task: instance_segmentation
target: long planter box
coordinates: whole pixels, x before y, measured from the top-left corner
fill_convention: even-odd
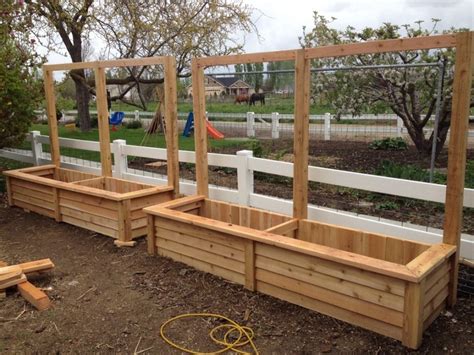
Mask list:
[[[408,347],[417,348],[421,344],[423,331],[428,327],[444,308],[447,296],[450,277],[450,260],[456,248],[447,244],[428,245],[306,220],[297,220],[284,216],[251,208],[211,200],[196,196],[176,200],[144,209],[148,216],[148,253],[164,256],[243,285],[249,289],[261,292],[302,306],[401,341]]]
[[[134,239],[146,234],[146,216],[142,208],[171,200],[173,196],[173,188],[169,186],[159,187],[131,182],[115,178],[103,177],[62,168],[58,168],[53,165],[42,166],[3,172],[7,179],[7,188],[9,205],[15,206],[53,218],[58,222],[62,221],[115,238],[115,244],[122,246],[135,244]]]

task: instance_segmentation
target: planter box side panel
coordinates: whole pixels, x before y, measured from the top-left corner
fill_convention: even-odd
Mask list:
[[[165,191],[156,193],[150,195],[131,199],[131,209],[130,213],[132,233],[132,239],[142,236],[147,234],[147,217],[143,209],[144,208],[155,205],[165,202],[170,201],[173,197],[173,191]]]
[[[155,241],[158,254],[186,264],[202,271],[210,273],[240,284],[245,284],[245,262],[244,241],[229,235],[208,230],[208,229],[181,222],[173,221],[155,216],[154,220],[155,236]]]
[[[85,194],[64,190],[60,190],[59,195],[60,214],[63,221],[70,224],[116,238],[118,237],[118,206],[117,202]]]
[[[426,277],[425,290],[423,298],[423,330],[427,329],[431,324],[445,308],[447,299],[449,292],[449,282],[450,278],[451,264],[449,260],[447,260],[435,269]]]
[[[324,260],[277,247],[256,243],[255,250],[256,279],[257,291],[282,299],[353,324],[399,340],[402,338],[404,295],[405,282],[397,279],[368,272],[355,268]]]
[[[23,180],[19,178],[11,176],[9,179],[9,183],[7,187],[10,189],[9,193],[11,196],[12,204],[21,208],[46,216],[51,218],[55,218],[54,192],[52,187],[41,184]]]
[[[206,199],[204,203],[204,208],[201,209],[201,216],[228,223],[230,223],[259,230],[264,230],[290,220],[290,217],[279,214],[244,206],[241,206],[224,202]]]
[[[56,179],[65,182],[74,182],[89,179],[96,178],[99,176],[92,174],[78,171],[69,169],[59,168],[57,170],[57,176],[55,176]]]
[[[311,221],[303,220],[299,222],[298,239],[358,254],[404,265],[412,260],[429,248],[429,245],[367,232]]]

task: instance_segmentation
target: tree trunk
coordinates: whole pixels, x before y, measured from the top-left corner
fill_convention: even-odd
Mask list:
[[[88,87],[83,84],[80,79],[74,78],[76,76],[72,76],[75,84],[77,109],[80,128],[82,132],[86,132],[90,131],[91,127],[91,121],[89,107],[90,95]],[[75,74],[85,79],[84,70],[76,70]]]

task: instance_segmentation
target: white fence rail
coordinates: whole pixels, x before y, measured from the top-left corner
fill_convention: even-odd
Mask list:
[[[211,198],[255,207],[291,215],[292,211],[292,201],[254,193],[254,171],[288,177],[293,177],[293,163],[257,158],[253,157],[252,152],[243,150],[234,155],[218,154],[209,154],[209,165],[237,169],[238,190],[210,185],[210,194]],[[442,185],[358,173],[317,167],[309,167],[309,181],[374,192],[434,202],[444,203],[446,187]],[[432,243],[442,241],[442,230],[434,228],[359,214],[309,205],[309,218],[319,221],[398,237]],[[115,140],[111,145],[115,163],[113,170],[114,176],[130,180],[153,184],[166,184],[166,177],[155,173],[129,168],[127,159],[128,155],[162,160],[166,160],[166,149],[128,145],[124,140]],[[8,149],[0,149],[0,156],[32,164],[44,164],[51,162],[49,153],[43,152],[42,144],[49,144],[49,138],[34,130],[29,136],[32,150]],[[62,156],[61,160],[64,167],[96,173],[100,173],[100,163],[91,161]],[[60,138],[60,146],[84,150],[99,151],[99,143],[81,140]],[[461,244],[461,257],[474,259],[474,235],[463,234]],[[197,191],[195,181],[180,179],[180,189],[185,194],[193,194]],[[464,189],[464,207],[474,208],[474,189]],[[190,151],[179,151],[179,162],[195,163],[195,153]]]

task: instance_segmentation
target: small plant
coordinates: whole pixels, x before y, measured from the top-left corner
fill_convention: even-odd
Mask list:
[[[129,129],[135,129],[142,128],[142,122],[139,120],[131,120],[133,121],[125,122],[124,121],[124,126]]]
[[[376,209],[379,210],[395,210],[399,208],[399,206],[396,202],[390,201],[385,201],[387,202],[380,203],[376,205]]]
[[[398,151],[407,149],[407,144],[401,137],[397,137],[395,138],[387,138],[379,140],[375,140],[373,141],[369,144],[369,148],[375,150],[394,150]]]
[[[249,149],[253,151],[253,156],[256,157],[260,158],[263,157],[263,148],[260,141],[258,140],[253,140],[249,145]]]
[[[386,160],[384,160],[376,170],[374,174],[378,175],[416,181],[429,182],[429,171],[420,168],[412,165],[402,165]],[[435,172],[433,179],[433,183],[444,184],[446,183],[446,176],[442,174]]]

